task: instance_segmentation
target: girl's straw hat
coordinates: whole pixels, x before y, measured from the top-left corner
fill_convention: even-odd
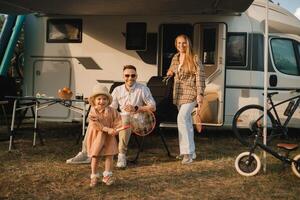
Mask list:
[[[107,96],[107,97],[109,101],[108,105],[109,104],[110,105],[112,101],[112,97],[109,92],[107,88],[108,87],[103,86],[99,84],[97,84],[93,87],[92,91],[92,95],[91,93],[90,99],[98,95],[103,95]]]

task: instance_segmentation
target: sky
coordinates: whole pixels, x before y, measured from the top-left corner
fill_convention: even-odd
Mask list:
[[[273,0],[274,3],[279,3],[281,7],[282,7],[288,10],[295,15],[300,19],[300,0]]]

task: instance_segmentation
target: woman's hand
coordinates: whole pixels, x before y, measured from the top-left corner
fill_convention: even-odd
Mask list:
[[[169,70],[166,75],[172,77],[174,74],[174,72],[170,70]]]
[[[204,102],[203,101],[204,97],[201,95],[197,95],[197,104],[200,105]]]

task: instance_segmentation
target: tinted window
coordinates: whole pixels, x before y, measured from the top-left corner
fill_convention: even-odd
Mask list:
[[[216,29],[214,28],[205,28],[203,32],[203,64],[215,64],[215,59],[216,53],[215,49],[216,43]]]
[[[286,74],[293,75],[299,75],[299,71],[296,58],[295,55],[295,50],[293,45],[293,41],[288,39],[281,39],[277,38],[271,40],[271,44],[273,59],[275,67],[281,72]]]
[[[227,39],[227,43],[226,47],[227,51],[226,58],[226,65],[229,66],[245,66],[246,64],[246,41],[247,37],[246,33],[229,33]]]
[[[49,19],[47,22],[47,42],[50,43],[80,43],[82,40],[82,20],[80,19]]]
[[[139,22],[136,22],[132,23],[127,23],[126,28],[126,49],[129,50],[146,50],[147,46],[146,48],[147,40],[146,42],[147,32],[147,28],[146,23]]]

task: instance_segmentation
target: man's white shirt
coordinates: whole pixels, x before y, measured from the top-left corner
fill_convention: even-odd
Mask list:
[[[124,109],[126,105],[139,106],[150,105],[154,107],[155,109],[156,105],[155,102],[153,98],[149,88],[148,87],[144,85],[139,83],[135,83],[128,91],[124,84],[115,88],[112,93],[113,101],[112,99],[111,107],[115,108],[116,110],[119,106],[120,107],[121,112],[125,112]]]

